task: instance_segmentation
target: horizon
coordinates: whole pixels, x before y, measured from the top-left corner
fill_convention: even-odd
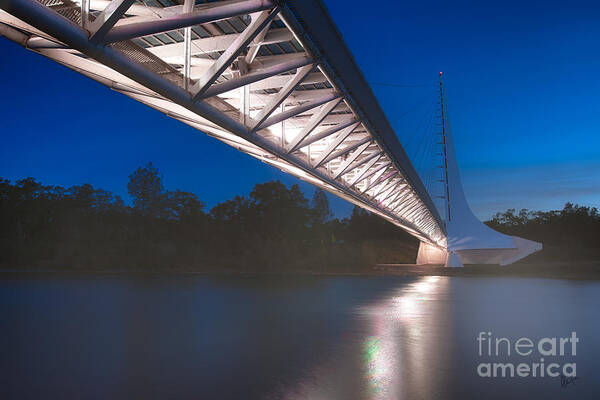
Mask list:
[[[600,44],[592,39],[600,34],[595,18],[600,15],[600,8],[594,3],[579,2],[577,6],[563,11],[555,1],[544,6],[507,4],[499,11],[494,5],[478,5],[460,9],[436,1],[417,5],[382,4],[377,10],[361,10],[360,16],[346,1],[328,0],[326,6],[368,82],[436,86],[438,71],[444,70],[457,155],[466,196],[475,214],[484,220],[509,208],[541,210],[559,209],[568,201],[591,207],[600,207],[600,126],[596,114],[595,100],[600,82],[588,79],[600,65]],[[4,86],[5,96],[11,98],[11,105],[0,111],[5,124],[4,145],[0,151],[0,175],[13,181],[30,175],[44,184],[67,186],[88,183],[121,196],[127,203],[126,178],[135,168],[152,160],[165,177],[165,187],[195,193],[209,208],[238,194],[247,195],[255,184],[276,179],[287,185],[297,183],[309,199],[314,187],[247,156],[183,124],[169,118],[76,73],[3,39],[0,46],[7,58],[0,70],[13,78]],[[426,92],[422,87],[402,88],[372,84],[372,88],[405,149],[415,129],[416,112],[404,118],[404,112],[417,104]],[[349,215],[354,205],[329,194],[333,214],[341,218]],[[419,41],[378,40],[383,37],[420,37]],[[470,21],[469,29],[447,21],[453,18]],[[48,78],[41,92],[36,77],[42,71]],[[378,27],[369,32],[354,28],[360,23]],[[507,31],[501,28],[507,24],[512,28]],[[452,57],[459,50],[463,57]],[[443,34],[446,43],[438,41]]]
[[[241,194],[237,194],[229,198],[214,204],[207,204],[199,195],[197,198],[203,205],[202,211],[208,214],[215,207],[238,196],[246,198],[250,198],[250,193],[255,186],[271,182],[281,182],[285,187],[289,189],[294,185],[302,183],[314,189],[310,194],[300,188],[303,194],[310,204],[315,193],[319,188],[301,181],[287,184],[279,179],[273,179],[267,181],[257,182],[248,193]],[[575,206],[586,207],[590,209],[597,209],[597,207],[567,200],[563,205],[554,209],[540,210],[542,209],[511,209],[499,210],[494,213],[488,218],[481,220],[486,222],[491,221],[496,215],[505,213],[511,210],[519,212],[524,210],[530,212],[553,212],[560,211],[568,204]],[[90,184],[96,190],[103,190],[115,196],[127,207],[134,208],[132,196],[126,190],[124,195]],[[60,187],[67,190],[72,187],[85,185],[90,183],[85,182],[68,186],[49,184],[30,176],[21,178],[16,180],[8,180],[10,184],[16,185],[19,180],[24,179],[34,179],[34,181],[43,186]],[[349,219],[352,214],[352,209],[357,206],[349,204],[351,208],[349,213],[342,215],[336,214],[332,208],[330,220],[339,219],[337,220]],[[164,175],[158,168],[158,172],[165,192],[181,190],[181,188],[169,187],[165,185],[166,180]],[[327,196],[331,209],[331,201],[342,200],[324,190],[323,191]],[[153,167],[157,167],[154,163],[150,162],[144,165],[140,165],[139,168],[145,168],[151,163]],[[7,178],[0,176],[0,181]],[[369,210],[363,210],[370,214]],[[127,176],[129,177],[134,171]],[[191,192],[182,191],[187,193]]]

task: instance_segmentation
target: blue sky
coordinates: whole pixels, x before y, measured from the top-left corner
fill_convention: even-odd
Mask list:
[[[365,7],[364,2],[329,0],[324,2],[368,81],[401,84],[432,84],[424,87],[404,88],[374,85],[373,89],[401,141],[411,150],[419,122],[434,98],[438,72],[444,70],[452,128],[465,191],[475,213],[483,218],[508,208],[552,209],[561,207],[567,201],[600,207],[600,6],[593,2],[378,2],[376,7]],[[126,197],[127,175],[138,166],[151,160],[164,174],[166,188],[192,191],[210,206],[239,194],[247,194],[255,183],[277,178],[288,184],[298,182],[285,174],[78,74],[0,38],[2,88],[0,166],[0,176],[14,180],[31,175],[46,183],[68,186],[88,182]],[[347,215],[352,207],[342,200],[332,200],[337,216]],[[302,189],[310,196],[313,188],[301,182]]]

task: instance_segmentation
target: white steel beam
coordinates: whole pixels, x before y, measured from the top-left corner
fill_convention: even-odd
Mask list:
[[[344,129],[339,133],[331,143],[326,147],[324,151],[322,151],[315,161],[314,167],[317,168],[322,165],[327,157],[352,133],[361,122],[355,122]]]
[[[415,197],[411,202],[409,206],[399,212],[399,213],[403,218],[408,219],[412,213],[418,207],[420,202],[418,198]]]
[[[429,240],[443,246],[444,228],[438,224],[436,211],[428,208],[429,195],[422,192],[419,179],[412,186],[403,180],[402,157],[398,160],[378,147],[374,140],[386,140],[387,128],[370,117],[382,118],[381,113],[356,97],[361,91],[349,77],[325,63],[318,68],[320,72],[310,73],[311,59],[305,55],[318,53],[311,36],[305,37],[290,20],[284,20],[286,28],[268,29],[281,2],[268,0],[226,1],[212,2],[190,8],[191,0],[186,0],[187,10],[182,6],[154,9],[122,0],[104,3],[107,16],[99,16],[92,44],[89,33],[52,10],[61,7],[65,10],[84,8],[84,18],[88,1],[94,11],[103,0],[76,0],[74,5],[46,6],[35,0],[0,0],[0,6],[12,14],[0,10],[0,22],[13,21],[10,25],[33,36],[11,35],[20,43],[172,117],[203,130],[209,134],[247,153],[337,194],[399,225],[422,240]],[[166,27],[184,28],[184,43],[164,50],[164,55],[177,49],[177,54],[142,61],[113,46],[103,45],[148,30],[163,32]],[[191,26],[202,21],[214,21],[247,14],[255,14],[248,28],[240,34],[226,35],[209,23],[203,27],[212,35],[230,37],[209,39],[223,46],[226,56],[214,59],[192,57]],[[288,136],[295,135],[289,147],[299,148],[311,143],[308,162],[303,152],[292,154],[285,149],[286,137],[274,141],[249,129],[247,121],[240,123],[240,114],[255,116],[257,128],[263,129],[272,123],[285,122]],[[269,33],[276,30],[289,37],[291,33],[307,53],[290,53],[284,45],[284,54],[256,58],[258,48],[269,39]],[[194,80],[197,76],[203,92],[194,100],[177,79],[182,75],[156,73],[153,63],[160,67],[160,60],[183,70],[183,76]],[[279,73],[282,63],[298,61],[300,56],[309,62]],[[329,83],[325,87],[296,89],[312,80]],[[351,128],[350,132],[333,147],[329,142],[338,140],[342,131]],[[258,92],[265,88],[283,88],[277,93]],[[277,114],[278,105],[299,104],[294,107],[289,107]],[[153,50],[139,47],[138,53],[150,55]],[[226,81],[219,84],[213,84],[221,75]],[[259,26],[255,25],[265,14],[269,15]],[[290,16],[284,7],[282,19]],[[242,66],[230,64],[237,58]],[[363,120],[355,120],[358,110]],[[316,158],[318,163],[317,167],[310,161]],[[280,74],[295,70],[297,74]],[[245,92],[234,92],[242,86]],[[402,217],[392,212],[400,210]],[[409,178],[412,170],[407,164]],[[135,15],[125,19],[121,15]]]
[[[397,190],[397,182],[396,185],[386,188],[386,190],[382,191],[375,199],[378,205],[381,207],[385,208],[384,202],[386,198],[390,196],[392,194]]]
[[[265,28],[275,16],[279,10],[278,8],[272,11],[263,11],[259,14],[255,16],[251,22],[246,28],[211,66],[196,83],[192,89],[194,96],[194,100],[199,100],[212,83],[222,74],[233,61],[247,46],[261,30]]]
[[[404,188],[405,186],[401,183],[400,183],[386,194],[379,202],[383,204],[383,202],[390,198],[395,196],[401,192]],[[403,180],[399,181],[402,182],[402,181]]]
[[[358,188],[358,190],[360,190],[364,195],[369,190],[369,186],[373,183],[378,184],[380,180],[384,175],[385,173],[391,171],[389,170],[394,170],[394,167],[390,165],[390,166],[381,169],[373,172],[372,174],[372,178],[365,182],[364,188]]]
[[[201,54],[218,52],[226,50],[235,40],[241,34],[235,33],[204,38],[194,39],[191,41],[192,47],[191,53],[193,56]],[[184,45],[183,43],[172,43],[168,44],[149,48],[147,50],[157,56],[169,63],[181,63],[181,56]],[[282,28],[266,30],[264,30],[265,34],[261,44],[271,44],[289,41],[293,39],[293,35],[288,29]]]
[[[185,27],[184,30],[184,49],[183,47],[184,65],[183,75],[184,83],[184,89],[189,90],[190,83],[191,63],[191,58],[192,54],[191,49],[191,27]],[[184,0],[184,12],[187,13],[191,12],[194,8],[195,0]]]
[[[409,200],[400,205],[400,207],[393,211],[396,213],[400,215],[401,215],[405,212],[417,202],[419,201],[419,199],[411,194],[410,192]]]
[[[391,209],[391,205],[394,204],[395,200],[399,197],[402,192],[404,188],[402,187],[401,187],[396,190],[392,191],[391,194],[381,201],[381,204],[385,207],[389,209]],[[387,201],[387,205],[383,204],[383,203]]]
[[[336,93],[326,97],[310,102],[294,107],[278,114],[272,116],[267,119],[260,125],[254,128],[255,131],[266,128],[277,123],[288,119],[313,109],[334,99],[340,97],[340,94]]]
[[[274,3],[269,0],[248,0],[244,1],[222,2],[210,3],[202,7],[196,7],[193,12],[140,22],[137,22],[115,26],[104,38],[104,42],[116,42],[183,28],[190,26],[207,23],[242,15],[270,9],[274,7]]]
[[[367,173],[368,170],[372,168],[374,164],[378,162],[382,156],[380,152],[377,156],[368,161],[366,165],[355,174],[353,178],[349,181],[349,185],[352,186],[360,179],[361,179],[364,174]]]
[[[346,128],[350,129],[349,133],[354,130],[358,125],[361,121],[357,121],[353,118],[343,121],[336,125],[330,126],[330,127],[312,135],[302,141],[295,146],[295,150],[303,148],[309,145],[332,135],[341,130]]]
[[[205,90],[204,94],[200,97],[205,98],[210,97],[228,92],[243,86],[249,85],[264,79],[295,69],[314,63],[312,59],[308,57],[303,56],[292,60],[288,60],[276,65],[271,66],[267,68],[251,72],[245,75],[230,79],[222,83],[215,84]],[[291,78],[286,77],[288,81]]]
[[[391,162],[386,162],[374,168],[366,174],[357,179],[353,179],[353,180],[354,181],[350,182],[350,186],[354,186],[364,180],[367,179],[372,176],[376,175],[378,172],[383,171],[388,168],[391,164]]]
[[[269,22],[265,28],[256,36],[249,47],[246,55],[244,61],[247,65],[251,64],[254,60],[258,53],[262,44],[266,34],[269,29],[271,22]]]
[[[419,203],[421,202],[418,202],[413,210],[409,212],[404,215],[404,218],[408,220],[412,220],[415,215],[422,211],[422,204]]]
[[[401,210],[404,206],[405,208],[406,203],[409,202],[412,197],[411,193],[410,189],[409,191],[404,193],[396,200],[394,205],[393,206],[392,211],[394,214],[398,214],[400,209]]]
[[[251,86],[251,91],[256,91],[272,89],[277,89],[283,87],[289,78],[286,76],[273,76],[255,83]],[[313,72],[306,77],[303,81],[302,85],[317,83],[323,83],[328,81],[323,74],[319,72]]]
[[[410,188],[400,192],[390,203],[388,207],[392,212],[395,212],[406,199],[410,194]]]
[[[298,68],[295,75],[289,81],[278,93],[274,95],[270,102],[262,109],[258,115],[254,117],[255,122],[252,129],[254,130],[261,125],[290,94],[302,81],[311,71],[314,67],[314,65],[310,64],[305,66]]]
[[[318,166],[322,165],[343,155],[355,149],[364,144],[372,144],[373,138],[369,136],[360,141],[338,150],[332,153],[325,157]]]
[[[101,43],[109,32],[120,18],[124,15],[128,8],[133,4],[135,0],[112,0],[106,7],[89,26],[91,33],[90,41],[95,44]]]
[[[127,10],[126,15],[144,16],[154,18],[162,17],[173,14],[177,14],[181,13],[182,6],[167,7],[163,8],[161,7],[157,7],[147,6],[139,4],[134,4]],[[88,0],[90,10],[96,10],[101,11],[105,9],[111,2],[111,0]],[[172,8],[180,10],[176,13],[170,8]],[[49,7],[55,10],[55,7],[51,6]],[[75,3],[79,3],[79,1],[75,0]]]
[[[374,190],[372,194],[371,195],[372,198],[377,199],[378,196],[398,184],[398,182],[396,179],[397,172],[396,172],[389,175],[373,188]]]
[[[381,183],[396,175],[398,172],[392,167],[390,172],[381,174],[381,175],[372,181],[363,191],[364,194],[374,187],[379,185]]]
[[[324,120],[327,116],[342,100],[341,97],[333,100],[326,104],[321,107],[317,113],[313,114],[300,133],[297,134],[289,145],[287,152],[290,153],[296,150],[301,142]]]
[[[370,154],[363,158],[357,161],[353,164],[348,166],[343,172],[341,172],[340,176],[343,175],[347,174],[351,172],[362,165],[363,165],[368,162],[375,158],[379,157],[383,152],[377,147],[375,147],[374,151]]]
[[[333,179],[336,179],[346,172],[352,163],[372,144],[370,142],[362,145],[351,154],[337,170],[333,175]]]

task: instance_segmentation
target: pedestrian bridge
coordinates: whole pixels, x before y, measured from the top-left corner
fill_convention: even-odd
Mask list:
[[[446,175],[448,214],[443,220],[376,99],[320,0],[225,0],[221,1],[167,0],[0,0],[0,34],[43,56],[47,57],[271,165],[335,194],[388,220],[418,238],[423,245],[420,254],[422,262],[439,262],[439,255],[455,250],[499,249],[512,251],[513,257],[520,248],[514,239],[491,230],[477,221],[476,248],[468,247],[473,235],[462,224],[458,238],[451,229],[452,190],[462,191],[454,158],[451,137],[447,137],[449,148]],[[110,118],[110,104],[105,110]]]

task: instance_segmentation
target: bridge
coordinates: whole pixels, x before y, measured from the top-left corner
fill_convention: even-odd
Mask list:
[[[400,227],[421,241],[418,262],[457,265],[464,263],[509,263],[541,248],[539,244],[497,233],[481,223],[470,211],[462,192],[450,131],[444,133],[444,148],[447,214],[442,218],[336,27],[320,0],[224,0],[218,1],[170,0],[0,0],[0,35],[151,107],[262,161],[360,206]]]

